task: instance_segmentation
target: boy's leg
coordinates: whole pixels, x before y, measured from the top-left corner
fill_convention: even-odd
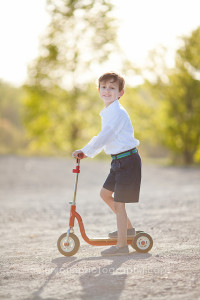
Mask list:
[[[118,202],[114,202],[115,212],[116,210],[117,223],[118,237],[116,246],[119,247],[125,247],[127,244],[127,216],[125,208],[125,203]]]
[[[114,203],[115,205],[114,200],[114,198],[112,196],[113,192],[108,190],[104,188],[102,188],[100,192],[100,195],[101,197],[105,202],[112,210],[116,215],[116,209]],[[127,216],[127,229],[129,229],[133,228],[133,227],[129,218]]]

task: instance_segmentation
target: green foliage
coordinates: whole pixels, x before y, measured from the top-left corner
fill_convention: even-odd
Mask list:
[[[21,123],[19,115],[20,109],[20,100],[19,102],[20,95],[22,91],[19,89],[12,87],[11,85],[0,80],[0,117],[6,119],[8,119],[12,124],[18,126],[16,127],[21,127]]]
[[[10,84],[0,81],[0,154],[11,153],[15,153],[20,151],[26,144],[26,140],[24,131],[23,126],[21,120],[21,112],[22,106],[20,100],[22,93],[22,89],[12,87]]]
[[[51,20],[44,35],[42,37],[40,47],[40,56],[31,63],[29,69],[29,84],[33,86],[40,86],[44,89],[52,88],[55,84],[68,89],[78,88],[81,82],[86,80],[81,80],[81,76],[87,76],[90,74],[89,70],[99,64],[105,61],[113,51],[117,49],[116,40],[116,33],[117,23],[111,15],[113,7],[110,1],[100,0],[64,0],[60,1],[52,0],[47,0],[47,10],[50,14]]]
[[[85,82],[88,75],[90,67],[94,68],[96,64],[102,63],[107,60],[109,56],[116,47],[116,23],[111,15],[112,5],[109,1],[101,0],[96,1],[92,0],[87,1],[83,0],[67,0],[63,1],[47,0],[47,9],[51,17],[51,21],[41,41],[41,47],[40,56],[33,61],[29,68],[29,76],[28,81],[25,87],[26,94],[23,101],[24,105],[24,124],[31,140],[30,147],[30,152],[49,153],[64,153],[68,154],[77,148],[81,147],[97,132],[96,128],[100,128],[99,118],[96,117],[99,112],[99,104],[97,89],[92,85],[88,86]],[[85,77],[83,81],[81,77]]]
[[[123,97],[121,101],[123,102],[124,106],[129,112],[130,117],[134,125],[135,134],[140,140],[144,140],[149,138],[150,132],[152,132],[153,120],[153,114],[155,107],[155,101],[152,96],[147,85],[144,85],[146,84],[133,88],[130,87],[126,89],[126,92],[124,96],[124,103],[123,101]]]
[[[27,85],[20,89],[16,89],[0,81],[0,153],[17,152],[27,147],[28,154],[52,154],[70,155],[73,150],[82,148],[94,135],[98,134],[101,127],[99,113],[103,107],[103,103],[99,97],[97,89],[94,84],[88,83],[91,79],[91,70],[108,59],[113,52],[118,51],[116,40],[116,23],[111,14],[113,7],[110,1],[100,0],[47,0],[47,6],[51,19],[46,31],[41,40],[40,47],[40,54],[29,66]],[[145,77],[144,84],[137,87],[126,87],[125,94],[120,101],[129,113],[134,126],[135,135],[141,142],[140,151],[147,156],[168,154],[165,149],[169,149],[172,154],[173,162],[179,162],[187,164],[200,161],[200,128],[199,124],[200,116],[200,28],[196,28],[190,36],[182,38],[182,45],[176,54],[176,63],[174,68],[167,69],[164,62],[166,49],[162,48],[151,51],[148,70],[135,70],[127,60],[124,65],[127,74],[141,74]],[[20,119],[23,115],[23,123]]]
[[[165,138],[163,139],[163,143],[172,150],[175,155],[175,159],[180,158],[186,163],[192,163],[194,159],[195,154],[197,150],[200,145],[200,128],[199,124],[200,116],[200,86],[199,82],[192,77],[186,70],[183,70],[179,73],[173,74],[169,77],[170,79],[170,85],[166,91],[166,99],[163,104],[163,118]]]
[[[98,98],[97,88],[93,85],[89,85],[86,90],[76,90],[68,92],[58,87],[51,91],[51,93],[43,92],[34,88],[31,91],[30,87],[26,88],[27,92],[23,100],[25,109],[24,114],[24,121],[29,134],[30,141],[29,149],[31,153],[50,154],[70,154],[74,149],[82,147],[93,135],[97,134],[100,129],[100,120],[98,116],[102,104]]]
[[[159,139],[162,144],[171,150],[174,162],[181,162],[187,164],[200,161],[199,153],[200,145],[200,128],[199,124],[200,116],[200,64],[200,26],[188,37],[184,37],[182,47],[177,51],[176,60],[176,65],[174,69],[168,70],[167,76],[167,81],[163,82],[159,77],[157,83],[149,85],[151,86],[152,93],[158,102],[157,121],[156,131],[158,134]]]

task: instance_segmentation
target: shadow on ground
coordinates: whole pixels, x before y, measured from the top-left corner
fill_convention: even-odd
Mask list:
[[[120,257],[118,256],[113,257],[111,256],[106,258],[108,264],[98,268],[91,267],[82,269],[82,268],[77,267],[82,261],[86,267],[89,263],[90,266],[92,262],[98,262],[105,261],[105,257],[90,257],[79,259],[75,257],[59,257],[52,260],[52,261],[56,266],[55,268],[45,281],[39,288],[39,289],[27,298],[24,300],[58,300],[55,298],[45,298],[41,296],[42,292],[44,291],[46,286],[51,282],[59,272],[66,273],[70,276],[70,272],[80,273],[79,280],[82,287],[81,295],[79,295],[79,298],[84,300],[93,299],[105,299],[103,298],[110,299],[109,294],[114,299],[119,299],[121,294],[125,287],[125,282],[128,275],[126,269],[122,269],[122,274],[118,274],[118,270],[122,264],[131,260],[137,260],[135,261],[144,260],[150,258],[152,255],[148,253],[144,254],[140,254],[133,252],[128,255]],[[67,292],[67,285],[66,290]],[[73,300],[73,294],[72,297]]]

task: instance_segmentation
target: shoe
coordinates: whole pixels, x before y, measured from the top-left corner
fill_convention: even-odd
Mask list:
[[[127,237],[132,237],[136,235],[136,233],[135,228],[130,228],[132,229],[127,229]],[[111,238],[117,238],[118,234],[117,233],[119,232],[115,231],[110,233],[107,235]]]
[[[125,255],[129,254],[129,250],[128,245],[123,247],[112,246],[109,248],[101,252],[101,255],[104,256],[110,256]]]

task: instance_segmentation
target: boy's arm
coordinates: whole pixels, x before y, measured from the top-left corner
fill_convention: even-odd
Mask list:
[[[120,131],[124,124],[126,120],[122,117],[124,116],[115,115],[112,120],[112,121],[111,125],[109,125],[105,126],[97,136],[93,137],[87,145],[80,150],[87,156],[92,158],[103,150],[104,146],[109,143],[113,141],[116,137],[119,131]]]

